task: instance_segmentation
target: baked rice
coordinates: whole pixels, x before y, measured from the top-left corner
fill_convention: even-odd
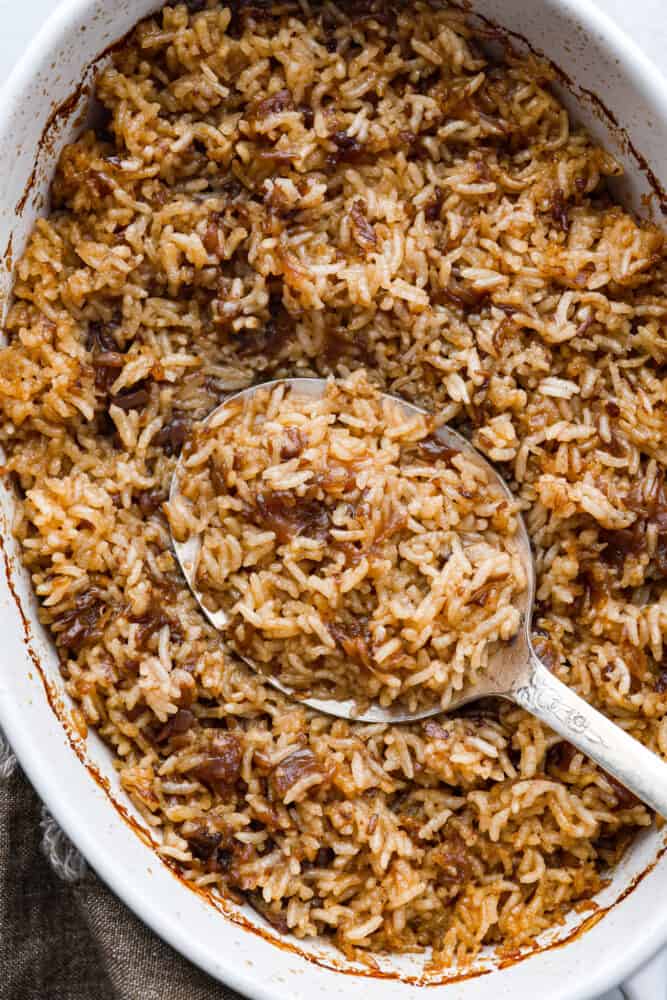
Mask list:
[[[209,611],[223,611],[225,639],[238,654],[300,695],[354,701],[358,713],[374,702],[412,712],[450,704],[453,696],[474,685],[503,645],[517,634],[521,618],[516,602],[527,582],[516,537],[518,523],[510,502],[491,471],[459,449],[450,448],[434,434],[433,418],[420,413],[408,414],[398,400],[381,395],[360,370],[341,382],[328,381],[321,399],[281,384],[230,401],[192,432],[178,472],[178,491],[164,508],[175,540],[198,547],[191,582]]]
[[[667,755],[667,593],[665,248],[662,232],[618,207],[607,189],[618,164],[571,121],[551,89],[551,70],[531,57],[487,57],[459,11],[420,2],[222,7],[214,1],[169,7],[137,26],[96,82],[106,119],[64,150],[54,183],[51,214],[38,222],[19,264],[0,365],[0,435],[20,496],[15,530],[82,719],[113,747],[121,782],[161,843],[160,851],[196,885],[243,896],[275,926],[300,936],[329,934],[347,954],[432,948],[435,962],[467,961],[484,944],[513,947],[527,943],[595,892],[636,831],[652,821],[648,810],[571,746],[513,705],[492,700],[435,721],[405,726],[350,724],[293,704],[223,649],[176,570],[163,508],[174,464],[191,428],[229,393],[270,377],[347,375],[363,368],[374,385],[422,406],[466,434],[502,471],[525,513],[537,566],[536,644],[555,674],[655,752]]]

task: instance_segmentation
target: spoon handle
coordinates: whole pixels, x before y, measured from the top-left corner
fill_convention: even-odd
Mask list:
[[[646,804],[667,818],[667,763],[595,709],[549,672],[531,648],[529,669],[520,682],[510,693],[512,700],[542,721],[574,745],[608,772]]]

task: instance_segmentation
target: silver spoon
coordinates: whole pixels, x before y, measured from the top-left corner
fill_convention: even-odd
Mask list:
[[[517,540],[528,583],[517,602],[522,624],[516,636],[493,654],[485,672],[472,687],[463,690],[448,706],[448,713],[479,698],[494,696],[511,700],[535,716],[614,776],[640,799],[667,818],[667,763],[612,722],[554,676],[538,657],[532,646],[530,632],[535,586],[535,573],[529,538],[522,518],[518,517],[519,525]],[[410,713],[391,707],[386,709],[374,704],[358,715],[353,700],[340,701],[331,699],[304,698],[272,676],[262,673],[254,662],[242,657],[250,667],[260,673],[264,680],[285,694],[312,708],[328,714],[361,722],[407,723],[442,713],[440,705]],[[210,611],[205,605],[194,581],[201,540],[197,535],[179,543],[172,535],[173,548],[184,576],[204,615],[216,629],[224,631],[228,619],[224,610]],[[327,380],[314,378],[291,378],[257,385],[230,396],[205,419],[204,426],[233,400],[251,397],[256,392],[282,384],[300,394],[321,398],[326,390]],[[463,437],[445,425],[433,432],[446,446],[462,452],[494,477],[509,499],[514,500],[513,494],[491,464]],[[176,465],[171,484],[170,502],[179,494],[183,461],[182,457]],[[386,396],[402,406],[407,415],[424,414],[423,410],[397,397]]]

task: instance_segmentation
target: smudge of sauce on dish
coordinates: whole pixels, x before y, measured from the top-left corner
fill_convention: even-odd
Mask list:
[[[13,265],[13,234],[10,234],[3,256],[3,261],[8,272],[11,272]]]

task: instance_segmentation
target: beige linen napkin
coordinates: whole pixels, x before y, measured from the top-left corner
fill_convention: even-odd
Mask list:
[[[239,1000],[238,995],[219,985],[180,956],[143,925],[94,874],[42,806],[0,735],[0,1000]]]

